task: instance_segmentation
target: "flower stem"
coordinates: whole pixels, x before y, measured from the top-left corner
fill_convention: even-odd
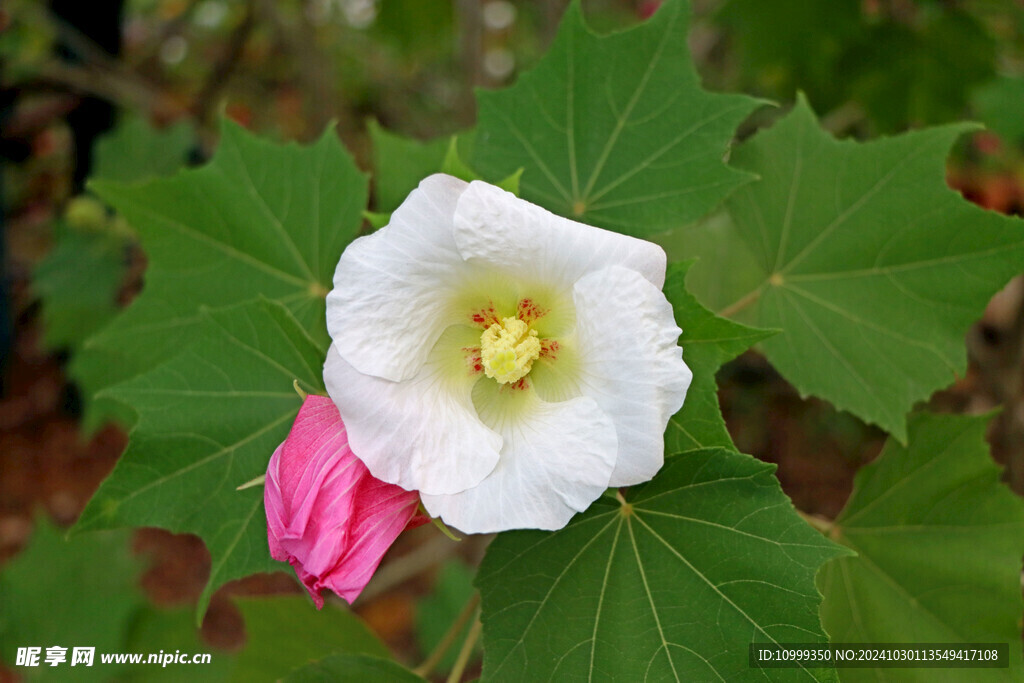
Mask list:
[[[472,595],[433,651],[428,655],[427,659],[413,670],[418,676],[425,677],[433,671],[462,631],[469,620],[474,614],[479,604],[480,597],[478,592],[474,591]]]
[[[454,535],[454,534],[443,522],[440,518],[431,517],[432,523],[449,539],[456,542],[461,542],[462,539]]]
[[[471,658],[475,644],[479,637],[482,630],[482,624],[478,609],[476,612],[476,618],[466,638],[458,655],[458,657],[448,678],[446,683],[459,683],[468,664]]]

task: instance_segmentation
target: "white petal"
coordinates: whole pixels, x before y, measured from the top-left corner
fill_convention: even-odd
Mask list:
[[[682,350],[677,343],[681,331],[675,323],[672,308],[661,291],[633,271],[614,266],[585,276],[576,283],[573,293],[577,314],[577,339],[580,360],[579,381],[583,394],[593,398],[613,420],[618,438],[619,451],[610,486],[626,486],[650,480],[663,464],[664,434],[668,421],[681,407],[693,375],[682,359]]]
[[[459,253],[452,234],[453,218],[458,197],[467,187],[466,183],[450,176],[436,175],[425,178],[392,215],[389,225],[370,235],[354,240],[342,254],[334,276],[334,288],[327,296],[327,328],[340,355],[360,372],[396,381],[412,377],[424,362],[434,343],[453,320],[452,299],[457,293],[459,277],[467,267]]]
[[[500,460],[494,470],[480,484],[455,495],[421,495],[424,506],[432,516],[440,516],[445,523],[468,533],[488,533],[520,528],[531,528],[552,530],[564,527],[576,512],[583,511],[606,490],[614,464],[617,444],[612,422],[591,398],[581,397],[558,403],[545,403],[532,393],[532,406],[497,426],[505,440]]]
[[[474,377],[452,377],[437,364],[428,360],[414,377],[402,382],[394,382],[361,373],[340,356],[333,344],[328,352],[324,370],[324,379],[329,394],[338,407],[347,430],[350,447],[375,477],[406,489],[437,494],[457,493],[477,484],[495,468],[503,438],[482,423],[472,405],[471,394]]]
[[[666,268],[666,256],[661,247],[649,242],[589,226],[558,216],[494,186],[475,180],[460,196],[455,215],[455,240],[464,259],[484,261],[510,273],[551,284],[559,284],[568,289],[584,274],[612,265],[619,265],[636,271],[658,288],[663,287]]]

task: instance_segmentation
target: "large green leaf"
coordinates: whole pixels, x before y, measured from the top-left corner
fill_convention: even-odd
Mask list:
[[[375,210],[383,214],[395,210],[424,177],[440,171],[450,144],[450,138],[440,138],[426,142],[410,139],[384,129],[374,121],[370,121],[368,127],[373,149],[374,176],[373,181]]]
[[[191,655],[206,653],[211,655],[210,662],[199,666],[191,663],[171,664],[165,667],[142,663],[127,666],[127,670],[116,679],[120,683],[179,683],[186,679],[201,683],[209,681],[223,682],[228,680],[234,661],[233,653],[213,648],[203,640],[192,609],[181,607],[169,609],[146,606],[134,616],[127,644],[120,651],[135,653],[172,653],[177,651]],[[106,667],[100,667],[101,673]]]
[[[115,181],[132,182],[152,177],[169,175],[184,166],[195,143],[195,134],[192,126],[184,120],[160,130],[154,128],[141,118],[130,118],[119,123],[115,129],[98,140],[95,146],[95,160],[91,178]]]
[[[117,670],[112,665],[99,666],[99,653],[123,651],[132,616],[143,604],[142,594],[136,584],[142,563],[131,555],[129,536],[124,533],[107,533],[64,541],[63,534],[43,518],[39,518],[29,547],[5,565],[0,573],[0,660],[29,680],[45,679],[57,672],[63,680],[104,681]],[[41,647],[39,668],[15,667],[18,647]],[[95,647],[95,666],[71,665],[73,647]],[[66,647],[66,661],[55,668],[45,664],[46,647]]]
[[[485,654],[483,679],[495,681],[574,680],[763,680],[764,673],[748,667],[748,643],[825,641],[818,619],[819,594],[813,580],[820,565],[842,551],[802,521],[772,475],[774,467],[728,449],[697,450],[671,457],[654,481],[629,489],[622,504],[604,497],[558,532],[519,531],[502,534],[491,544],[476,580],[482,594]],[[770,674],[789,680],[831,680],[833,671],[776,670]]]
[[[278,680],[292,670],[332,654],[362,654],[384,658],[390,657],[388,650],[356,615],[349,610],[328,602],[322,610],[316,610],[306,595],[281,595],[237,598],[233,601],[243,614],[245,626],[245,644],[240,650],[232,652],[213,650],[211,663],[198,668],[192,665],[171,665],[165,668],[141,665],[132,668],[128,681],[157,681],[175,683],[183,680],[252,682]],[[125,651],[148,653],[157,651],[190,653],[209,652],[211,647],[202,641],[192,613],[189,609],[164,610],[147,607],[138,614],[132,625],[132,633]]]
[[[367,655],[338,654],[329,656],[300,668],[281,679],[285,683],[424,683],[426,680],[391,660]]]
[[[269,558],[261,487],[239,491],[235,488],[263,474],[272,452],[285,437],[301,404],[291,385],[295,378],[309,391],[322,391],[322,350],[282,304],[257,300],[226,309],[201,312],[200,323],[191,327],[192,342],[169,362],[109,391],[120,401],[132,406],[139,416],[126,451],[81,515],[76,530],[133,526],[156,526],[176,532],[192,532],[203,538],[213,557],[211,576],[198,608],[202,614],[212,591],[230,579],[282,567]]]
[[[333,272],[344,247],[359,231],[367,196],[367,183],[331,129],[314,146],[278,145],[260,140],[226,120],[215,156],[206,167],[139,184],[94,182],[89,187],[114,207],[137,229],[149,260],[145,289],[133,305],[85,343],[71,370],[89,395],[151,369],[168,358],[193,334],[201,306],[227,306],[261,296],[283,303],[319,344],[326,345],[324,296],[331,286]],[[100,403],[86,421],[95,424],[104,408]]]
[[[989,457],[984,440],[988,417],[958,417],[921,414],[911,417],[908,447],[889,440],[879,459],[858,473],[852,496],[834,524],[830,535],[859,554],[837,559],[825,566],[818,580],[825,595],[821,617],[826,628],[836,642],[1009,642],[1010,669],[941,669],[942,681],[1021,680],[1021,557],[1024,552],[1024,503],[1000,483],[1000,470]],[[842,672],[843,681],[937,681],[935,669],[847,669]]]
[[[385,658],[390,657],[389,651],[357,616],[349,610],[329,603],[320,611],[315,610],[307,596],[288,595],[245,599],[236,601],[246,621],[246,645],[236,658],[230,680],[240,683],[262,680],[278,680],[297,667],[332,654],[362,654]]]
[[[703,305],[715,310],[723,308],[759,285],[761,281],[755,259],[739,237],[728,213],[719,209],[696,223],[650,238],[664,248],[669,263],[696,260],[687,273],[686,282],[687,290],[695,296]]]
[[[745,320],[762,327],[781,328],[784,333],[762,342],[768,358],[802,393],[817,395],[906,440],[905,416],[913,404],[953,381],[965,368],[964,334],[994,293],[1024,267],[1024,222],[974,207],[944,185],[944,161],[951,143],[970,126],[958,125],[925,130],[862,144],[835,140],[819,127],[808,105],[802,99],[788,116],[735,151],[732,163],[763,178],[739,190],[727,203],[741,238],[756,258],[762,284],[725,310],[732,312],[747,307]]]
[[[469,182],[482,178],[462,160],[471,153],[475,139],[475,131],[468,131],[448,137],[422,142],[386,131],[375,122],[371,121],[368,128],[373,146],[374,174],[374,212],[365,215],[374,228],[381,228],[389,222],[391,214],[418,185],[427,176],[437,173],[444,173]],[[518,169],[510,175],[494,183],[499,187],[519,196],[519,182],[522,169]]]
[[[692,262],[670,265],[666,279],[664,293],[673,306],[676,321],[683,330],[680,340],[685,361],[693,373],[693,379],[682,409],[670,419],[666,432],[666,452],[674,453],[696,448],[717,446],[734,448],[719,408],[715,374],[722,364],[735,357],[754,344],[772,335],[774,331],[751,328],[717,316],[702,306],[685,288],[685,281]]]
[[[751,178],[726,166],[722,161],[737,126],[758,103],[743,95],[716,95],[702,90],[687,47],[687,4],[681,0],[667,0],[650,21],[622,33],[599,38],[586,28],[578,2],[571,3],[550,51],[532,71],[523,74],[514,86],[503,91],[478,93],[479,112],[474,166],[492,181],[524,168],[522,196],[555,212],[591,224],[633,234],[648,235],[695,220],[719,203],[733,189]]]

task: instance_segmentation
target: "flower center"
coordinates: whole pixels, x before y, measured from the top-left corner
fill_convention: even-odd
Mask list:
[[[535,360],[540,356],[541,346],[537,331],[531,329],[528,324],[516,317],[506,317],[500,323],[492,323],[481,335],[481,360],[485,374],[500,383],[505,384],[516,382],[529,373]]]

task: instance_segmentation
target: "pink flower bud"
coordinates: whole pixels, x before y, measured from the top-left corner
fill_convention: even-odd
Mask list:
[[[388,548],[403,530],[424,523],[428,518],[416,516],[419,495],[374,478],[349,447],[346,431],[337,409],[330,398],[312,395],[306,398],[287,438],[274,452],[268,467],[264,495],[271,555],[277,560],[290,562],[319,609],[323,604],[321,589],[330,589],[350,603],[356,599],[370,579]]]

